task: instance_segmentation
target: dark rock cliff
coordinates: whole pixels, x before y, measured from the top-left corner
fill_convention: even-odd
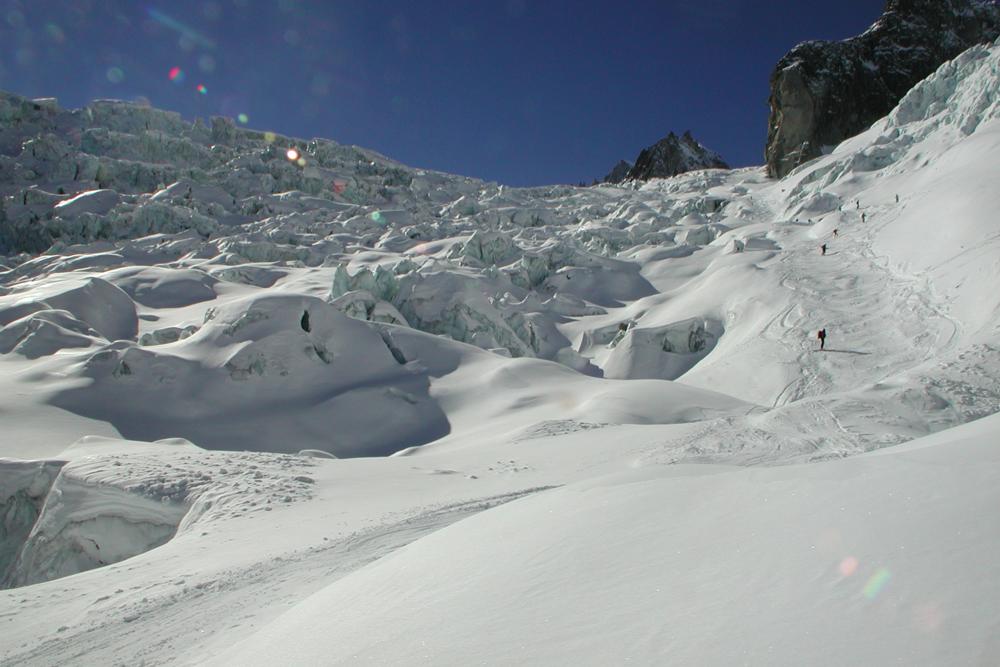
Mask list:
[[[902,97],[917,83],[932,73],[943,63],[975,44],[995,40],[1000,34],[1000,10],[992,0],[889,0],[882,16],[862,35],[840,42],[811,41],[800,44],[779,61],[771,77],[770,116],[766,157],[769,175],[780,178],[798,166],[822,154],[823,150],[861,132],[891,111]]]

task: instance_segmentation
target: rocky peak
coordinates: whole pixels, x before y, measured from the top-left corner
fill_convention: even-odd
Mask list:
[[[771,77],[770,116],[766,158],[770,175],[781,178],[799,165],[821,155],[823,151],[864,130],[891,111],[907,91],[945,62],[975,44],[995,40],[1000,33],[1000,10],[992,0],[888,0],[884,13],[864,34],[841,42],[810,41],[798,45],[779,61]]]
[[[627,178],[629,173],[633,166],[632,163],[621,159],[602,180],[603,183],[618,183],[623,181]]]
[[[655,144],[641,151],[633,166],[622,176],[612,180],[612,176],[617,175],[622,165],[628,165],[623,161],[606,177],[606,182],[619,182],[623,180],[648,180],[652,178],[667,178],[691,171],[713,168],[729,169],[719,154],[702,145],[687,131],[680,138],[672,132]]]

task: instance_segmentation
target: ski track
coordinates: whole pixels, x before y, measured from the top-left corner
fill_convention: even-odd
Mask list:
[[[74,629],[60,629],[56,636],[24,652],[11,651],[0,658],[1,664],[61,665],[89,663],[121,666],[199,663],[212,656],[213,635],[218,631],[228,645],[249,635],[313,593],[363,567],[438,530],[473,515],[556,486],[540,486],[489,497],[419,509],[402,518],[382,517],[386,522],[312,548],[261,561],[249,567],[236,568],[201,577],[181,573],[129,589],[129,594],[142,596],[139,602],[119,605],[110,594],[95,601]],[[73,587],[73,579],[62,579],[63,590],[51,594],[70,599],[83,595],[83,587]],[[192,598],[200,598],[197,615],[191,616],[189,606]],[[113,614],[110,618],[102,602],[108,600]]]

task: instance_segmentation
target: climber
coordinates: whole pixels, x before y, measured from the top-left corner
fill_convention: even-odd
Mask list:
[[[822,329],[817,332],[817,337],[820,342],[820,349],[823,350],[825,346],[826,332],[825,328]]]
[[[825,256],[826,254],[827,249],[827,245],[826,244],[822,244],[821,247],[821,254]]]
[[[866,222],[866,217],[867,219],[866,213],[862,213],[862,221],[863,223]]]
[[[833,237],[838,237],[839,230],[835,228],[833,231]]]
[[[898,194],[895,195],[895,200],[897,204],[899,203],[899,199],[900,199]]]

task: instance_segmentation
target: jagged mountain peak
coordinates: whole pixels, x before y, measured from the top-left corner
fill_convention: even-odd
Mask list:
[[[622,166],[628,164],[623,161],[605,178],[605,182],[620,182],[624,180],[648,180],[654,178],[670,178],[686,172],[714,168],[725,169],[729,168],[720,155],[704,146],[693,137],[689,129],[679,136],[671,130],[664,138],[642,151],[626,173],[617,178],[612,177],[621,174]]]

